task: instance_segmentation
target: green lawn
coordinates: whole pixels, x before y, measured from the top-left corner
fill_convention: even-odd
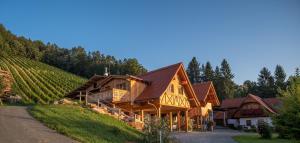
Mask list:
[[[285,139],[281,139],[277,138],[277,135],[273,135],[272,139],[265,139],[259,138],[261,137],[257,134],[251,134],[247,135],[242,135],[233,137],[233,139],[239,143],[300,143],[300,141],[290,140]]]
[[[34,117],[42,122],[49,127],[56,130],[61,133],[71,137],[72,138],[82,142],[105,143],[113,143],[136,142],[140,142],[142,134],[135,129],[129,126],[125,123],[117,120],[109,116],[95,113],[87,109],[78,106],[64,105],[47,105],[43,106],[41,105],[37,105],[30,109],[29,111]]]

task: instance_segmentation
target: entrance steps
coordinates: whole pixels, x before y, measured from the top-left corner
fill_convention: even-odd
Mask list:
[[[142,130],[144,125],[144,124],[139,118],[138,119],[139,115],[133,113],[130,115],[125,114],[123,109],[114,107],[109,107],[111,106],[103,101],[98,101],[98,103],[90,103],[88,104],[92,111],[102,114],[104,114],[112,117],[121,121],[123,121],[127,123],[129,125],[139,130]]]

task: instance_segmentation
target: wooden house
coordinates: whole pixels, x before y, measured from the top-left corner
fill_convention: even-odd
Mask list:
[[[203,119],[208,119],[212,120],[212,118],[208,118],[210,112],[212,112],[212,106],[219,105],[219,101],[213,87],[211,82],[200,84],[192,85],[189,80],[182,63],[179,63],[158,69],[139,76],[123,75],[113,75],[103,76],[95,75],[86,83],[69,94],[68,97],[79,98],[86,98],[86,102],[97,102],[98,100],[114,107],[118,107],[128,114],[134,114],[139,116],[142,122],[143,122],[145,118],[150,118],[154,116],[161,118],[167,118],[170,123],[170,130],[188,130],[188,124],[194,124],[196,128],[203,123],[198,120]]]
[[[245,97],[241,98],[229,99],[225,99],[222,103],[220,109],[221,111],[216,112],[215,118],[219,124],[227,125],[237,127],[239,126],[248,128],[253,127],[257,127],[257,124],[258,120],[263,120],[271,125],[272,125],[271,115],[276,114],[278,109],[281,105],[281,101],[277,98],[261,98],[255,95],[250,94]]]

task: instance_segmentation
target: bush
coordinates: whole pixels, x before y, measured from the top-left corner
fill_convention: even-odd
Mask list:
[[[155,117],[156,118],[149,119],[145,119],[145,125],[143,131],[144,132],[143,143],[159,143],[160,141],[160,137],[161,135],[162,142],[165,143],[173,143],[176,141],[170,137],[170,131],[168,122],[166,120]]]
[[[258,120],[258,126],[257,130],[260,136],[265,139],[271,139],[272,136],[271,129],[268,123],[263,120]]]
[[[4,88],[3,80],[1,76],[0,77],[0,97],[2,93],[2,91]]]

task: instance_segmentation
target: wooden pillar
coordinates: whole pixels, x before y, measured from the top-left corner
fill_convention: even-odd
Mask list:
[[[199,120],[199,116],[198,114],[196,118],[197,122],[196,120],[197,125],[197,129],[199,129],[199,124],[200,126]]]
[[[88,103],[87,97],[88,95],[88,91],[86,91],[85,98],[85,105],[89,104]]]
[[[188,132],[188,123],[189,125],[188,116],[188,110],[186,110],[185,113],[185,131]]]
[[[172,126],[173,128],[173,120],[172,122],[173,118],[173,113],[171,111],[169,114],[170,128],[171,133],[173,130]]]
[[[81,103],[81,101],[82,91],[80,91],[79,103]]]
[[[144,122],[144,110],[141,110],[141,121]]]
[[[160,120],[161,116],[161,107],[158,107],[157,115],[158,114],[157,116]]]
[[[201,125],[203,125],[203,116],[201,114],[200,121]]]
[[[121,113],[121,109],[118,109],[118,119],[120,120]]]
[[[181,123],[180,111],[178,111],[177,114],[177,125],[178,131],[180,131]]]

